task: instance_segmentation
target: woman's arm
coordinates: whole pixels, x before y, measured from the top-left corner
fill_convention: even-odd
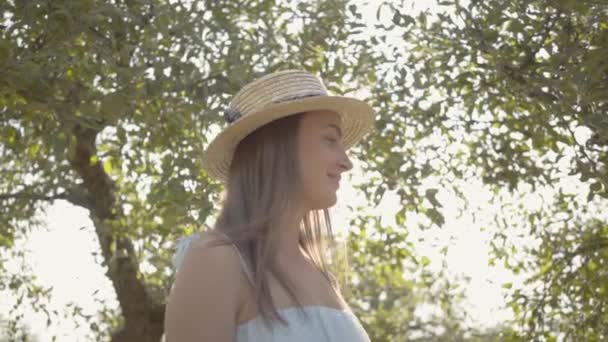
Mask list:
[[[165,313],[165,342],[233,342],[237,323],[237,314],[241,299],[240,270],[238,257],[232,248],[228,245],[214,246],[205,245],[208,239],[201,238],[190,245],[182,264],[176,275],[175,281],[171,290]]]

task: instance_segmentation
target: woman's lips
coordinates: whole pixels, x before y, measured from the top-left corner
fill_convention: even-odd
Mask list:
[[[333,181],[339,186],[340,181],[341,177],[337,175],[334,175],[328,174],[328,177]]]

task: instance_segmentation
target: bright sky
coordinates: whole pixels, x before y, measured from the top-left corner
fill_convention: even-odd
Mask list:
[[[470,182],[461,186],[477,214],[478,221],[473,223],[472,212],[465,213],[462,217],[456,219],[458,199],[442,188],[436,197],[445,206],[443,212],[447,222],[445,228],[422,231],[413,228],[419,218],[410,214],[407,221],[412,241],[416,241],[416,252],[431,259],[431,267],[438,270],[441,265],[440,247],[448,245],[447,264],[453,275],[470,277],[470,282],[466,287],[465,307],[470,317],[469,323],[489,326],[500,322],[509,317],[508,312],[499,309],[503,304],[502,283],[512,282],[516,285],[521,281],[499,265],[495,267],[488,266],[489,240],[492,234],[492,229],[481,230],[493,224],[491,219],[500,205],[489,206],[490,192],[477,182]],[[31,267],[43,286],[53,286],[51,308],[63,312],[66,305],[73,300],[85,309],[85,314],[95,314],[100,307],[99,301],[105,301],[117,306],[111,285],[99,263],[100,258],[95,258],[92,253],[98,253],[99,249],[92,224],[85,211],[59,200],[51,206],[46,217],[47,225],[45,229],[34,232],[24,244],[30,252],[28,258]],[[60,320],[47,329],[44,316],[26,311],[26,322],[41,339],[45,341],[57,333],[60,341],[77,341],[88,331],[89,327],[77,327],[71,319]],[[348,228],[348,223],[353,214],[347,209],[344,198],[350,203],[363,201],[362,194],[358,194],[348,182],[343,182],[338,194],[339,202],[333,211],[334,225],[343,231]],[[398,205],[395,194],[388,194],[381,205],[375,209],[390,224]],[[529,194],[530,189],[522,188],[524,204],[531,209],[541,204],[539,194]],[[0,316],[6,316],[15,298],[6,302],[4,296],[0,304]],[[364,15],[371,22],[375,21],[375,5],[368,5]],[[420,4],[428,5],[432,11],[435,6],[433,1],[419,1],[414,11],[421,9]],[[577,182],[570,179],[563,184],[574,192]],[[357,183],[362,179],[360,172],[354,170],[352,182]],[[539,193],[549,199],[553,189],[541,189]],[[426,186],[436,186],[438,180],[428,179]],[[19,270],[19,265],[13,265],[13,270]],[[579,132],[583,138],[586,132]],[[521,243],[532,243],[525,240]],[[509,196],[504,200],[509,202]]]

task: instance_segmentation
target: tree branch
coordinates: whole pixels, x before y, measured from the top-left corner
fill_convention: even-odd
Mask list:
[[[75,188],[73,189],[68,189],[67,191],[53,195],[46,195],[34,193],[26,191],[22,191],[14,193],[6,194],[0,194],[0,201],[11,199],[25,199],[37,201],[47,201],[51,202],[60,199],[65,200],[75,205],[88,209],[92,209],[92,202],[90,196],[85,192]]]
[[[67,193],[62,193],[50,196],[32,193],[27,192],[22,190],[21,192],[5,194],[0,194],[0,201],[10,199],[26,199],[37,200],[52,201],[58,199],[65,199]]]

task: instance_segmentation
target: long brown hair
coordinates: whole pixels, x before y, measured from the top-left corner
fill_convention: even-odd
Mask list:
[[[301,118],[306,113],[297,113],[271,122],[254,131],[241,141],[235,151],[219,214],[213,228],[225,234],[230,241],[216,242],[218,244],[232,243],[237,247],[253,276],[255,299],[259,313],[267,325],[275,319],[286,325],[288,323],[281,317],[272,301],[267,273],[271,273],[276,278],[299,309],[303,306],[295,292],[292,282],[276,265],[277,233],[281,228],[278,220],[285,215],[296,215],[294,209],[297,204],[295,200],[302,190],[301,178],[299,174],[298,143],[298,134]],[[339,294],[339,284],[328,269],[328,256],[323,253],[327,246],[327,238],[333,243],[334,238],[328,209],[307,211],[303,217],[297,218],[300,223],[299,234],[299,244],[328,281],[334,290]],[[321,211],[323,215],[322,221],[320,215]]]

